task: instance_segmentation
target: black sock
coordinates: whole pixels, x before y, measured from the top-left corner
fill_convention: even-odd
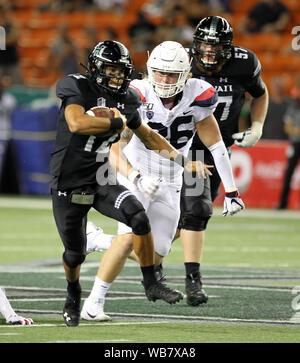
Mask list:
[[[159,265],[155,265],[154,268],[155,271],[162,270],[163,269],[162,264],[161,262]]]
[[[141,269],[143,276],[144,287],[147,288],[156,281],[154,273],[154,265],[149,266],[141,267]]]
[[[188,276],[192,275],[194,278],[199,276],[200,274],[200,264],[198,263],[190,262],[188,263],[184,263],[186,271],[186,276]]]
[[[68,282],[67,290],[69,295],[73,296],[77,296],[81,294],[81,287],[78,279],[77,281],[73,282],[66,281]]]

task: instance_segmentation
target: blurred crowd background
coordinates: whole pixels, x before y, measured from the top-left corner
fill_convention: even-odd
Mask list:
[[[84,69],[78,64],[86,64],[87,54],[97,42],[107,39],[119,40],[127,46],[131,52],[134,64],[138,71],[144,72],[148,54],[157,44],[165,40],[175,40],[188,47],[192,44],[194,28],[202,18],[211,15],[219,15],[225,17],[231,24],[234,30],[234,44],[248,48],[255,52],[262,65],[262,76],[268,87],[270,95],[269,109],[263,135],[263,140],[276,140],[289,141],[289,134],[284,125],[283,119],[290,100],[300,98],[300,0],[293,0],[120,0],[0,0],[0,34],[1,38],[0,63],[0,193],[48,194],[49,177],[47,167],[55,135],[56,117],[59,105],[55,95],[55,82],[65,74],[80,72],[84,74]],[[246,120],[249,112],[246,101],[241,117]],[[5,36],[5,49],[3,49],[3,36]]]

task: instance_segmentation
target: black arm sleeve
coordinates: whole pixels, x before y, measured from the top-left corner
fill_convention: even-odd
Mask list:
[[[141,124],[142,122],[141,118],[138,111],[137,110],[131,114],[129,118],[129,116],[127,116],[127,121],[126,123],[129,128],[133,130],[137,129]]]
[[[136,90],[131,87],[129,87],[127,94],[127,109],[125,114],[127,119],[127,123],[126,123],[129,128],[133,130],[137,129],[141,124],[142,122],[138,109],[141,105],[142,103],[140,95]]]

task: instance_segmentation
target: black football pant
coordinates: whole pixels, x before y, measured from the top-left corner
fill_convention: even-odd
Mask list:
[[[140,211],[144,211],[142,204],[138,201],[134,195],[121,185],[109,185],[101,186],[97,185],[95,188],[96,191],[94,203],[90,205],[75,204],[70,202],[71,196],[71,191],[64,191],[52,190],[52,200],[53,212],[58,231],[65,248],[65,253],[73,259],[78,259],[77,263],[73,262],[76,266],[84,261],[86,253],[86,230],[87,214],[92,207],[102,214],[130,226],[135,215],[141,215]],[[76,267],[69,263],[68,264],[64,256],[65,261],[69,267]],[[148,223],[148,219],[140,223],[143,224]]]
[[[186,183],[185,177],[183,177],[183,184],[181,192],[181,215],[178,228],[195,231],[200,231],[205,230],[208,222],[213,212],[213,201],[218,197],[221,180],[215,166],[212,170],[211,168],[212,175],[203,180],[203,191],[193,196],[189,195],[188,190],[192,187]],[[207,148],[203,147],[204,151],[204,160],[200,160],[209,165],[214,165],[214,160],[210,152]],[[192,153],[192,160],[197,160],[200,154],[193,150]],[[231,151],[228,148],[229,156]]]

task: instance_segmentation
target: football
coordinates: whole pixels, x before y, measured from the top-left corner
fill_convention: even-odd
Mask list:
[[[115,117],[114,113],[115,112],[107,107],[100,107],[96,106],[86,111],[86,115],[87,114],[94,117],[106,117],[111,118]],[[103,137],[105,137],[110,136],[115,134],[115,132],[111,130],[109,130],[106,132],[97,134],[97,135],[94,136]]]
[[[88,115],[98,117],[105,117],[112,118],[116,115],[114,115],[114,111],[110,109],[107,107],[94,107],[85,112],[88,114]]]

